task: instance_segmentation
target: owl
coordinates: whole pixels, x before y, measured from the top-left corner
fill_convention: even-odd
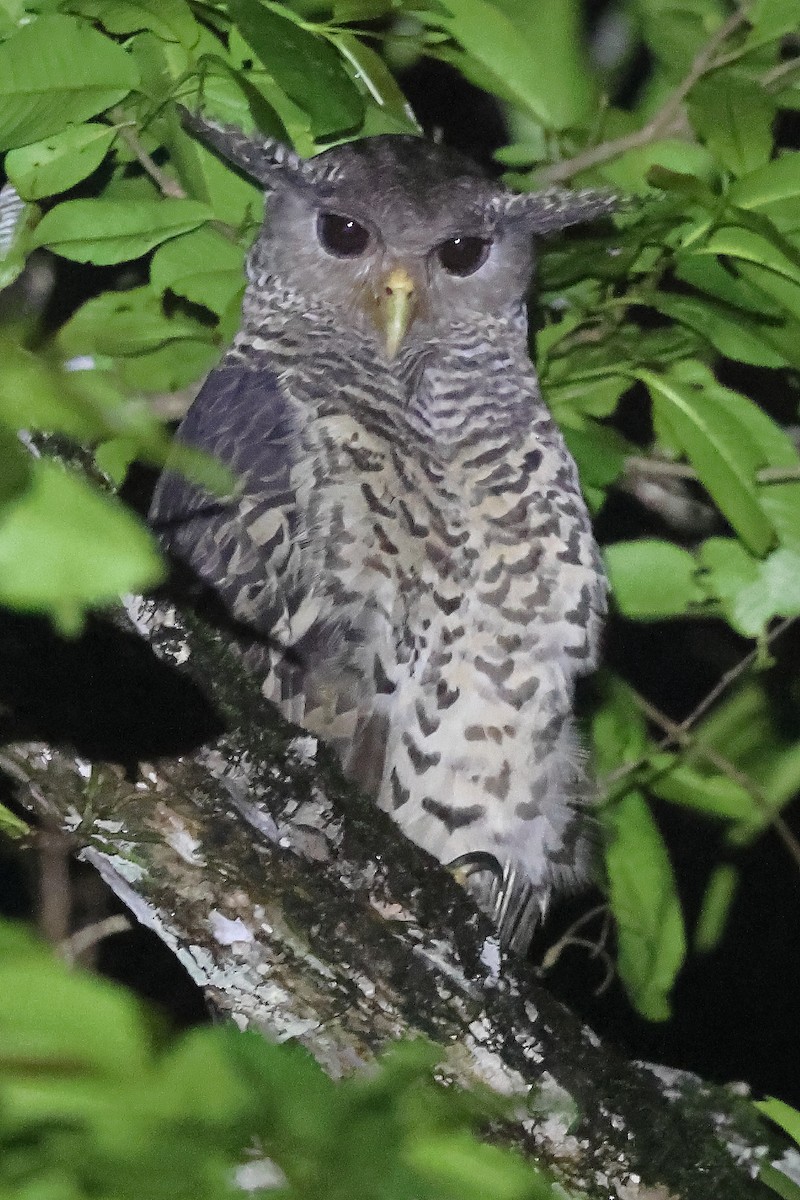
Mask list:
[[[334,746],[344,769],[413,840],[451,869],[495,923],[503,945],[523,953],[554,895],[586,878],[591,855],[589,792],[573,718],[575,680],[595,668],[606,598],[605,580],[574,464],[544,404],[529,353],[525,300],[534,267],[533,236],[607,214],[617,206],[613,195],[592,191],[513,194],[458,154],[412,135],[383,135],[336,147],[305,161],[276,141],[251,137],[198,115],[186,115],[188,128],[265,188],[267,219],[249,254],[241,328],[219,367],[212,371],[178,431],[179,441],[212,453],[232,469],[239,487],[225,500],[207,494],[168,469],[157,484],[150,517],[168,550],[220,602],[233,623],[244,660],[282,713]]]

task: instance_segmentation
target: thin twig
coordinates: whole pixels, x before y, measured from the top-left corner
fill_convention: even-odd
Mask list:
[[[709,763],[726,777],[746,791],[759,811],[776,831],[796,865],[800,870],[800,843],[779,813],[775,812],[764,794],[754,781],[715,749],[694,739],[691,731],[680,724],[674,722],[634,689],[630,689],[636,704],[647,717],[667,734],[670,743],[676,743]]]
[[[634,473],[692,480],[698,480],[698,475],[695,469],[689,465],[665,459],[643,456],[631,455],[625,458],[625,469],[627,473]]]
[[[786,75],[800,69],[800,57],[794,57],[779,63],[767,71],[761,76],[760,81],[763,86],[768,89],[772,87],[775,83],[781,82]]]
[[[671,460],[645,456],[631,455],[625,459],[625,468],[628,473],[632,473],[683,479],[702,482],[702,478],[694,468],[688,464],[676,462]],[[786,482],[795,482],[800,480],[800,464],[789,467],[777,466],[763,468],[755,472],[754,479],[757,484],[774,484]]]
[[[690,91],[701,78],[716,66],[715,56],[718,49],[747,19],[746,8],[739,8],[719,28],[695,56],[686,75],[668,97],[664,104],[643,127],[628,134],[591,147],[570,159],[551,165],[537,173],[537,184],[551,184],[564,181],[583,171],[608,161],[631,149],[647,145],[659,138],[678,131],[684,124],[682,106]]]
[[[700,719],[732,684],[762,656],[766,646],[770,645],[777,639],[792,625],[796,622],[797,617],[789,617],[783,619],[769,631],[759,645],[751,651],[732,668],[723,674],[717,683],[692,711],[677,727],[683,733],[689,733]]]
[[[765,648],[773,643],[792,625],[798,620],[797,616],[783,619],[769,631],[759,645],[742,658],[735,666],[723,674],[715,685],[681,723],[672,723],[671,728],[677,735],[668,732],[657,745],[657,751],[664,751],[677,742],[682,743],[691,732],[697,723],[732,684],[762,656]],[[650,755],[646,754],[637,759],[625,764],[609,774],[601,781],[606,792],[613,786],[648,763]]]
[[[145,171],[156,184],[165,197],[182,199],[186,197],[186,192],[181,186],[156,164],[151,156],[144,148],[135,130],[135,123],[128,120],[122,109],[116,108],[110,111],[111,118],[117,125],[119,135]]]
[[[59,947],[62,958],[69,963],[73,963],[89,949],[102,940],[110,936],[129,931],[131,927],[131,921],[124,914],[115,914],[84,927],[62,942]]]

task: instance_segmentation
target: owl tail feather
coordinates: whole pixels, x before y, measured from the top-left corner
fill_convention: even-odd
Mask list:
[[[495,856],[485,851],[462,854],[448,864],[448,868],[495,925],[503,946],[516,954],[525,955],[536,928],[544,916],[544,906],[528,877],[523,874],[518,863],[507,859],[502,865]]]

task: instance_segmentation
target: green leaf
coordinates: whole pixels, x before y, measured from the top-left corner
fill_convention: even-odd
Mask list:
[[[381,132],[418,134],[422,131],[414,116],[409,104],[383,59],[362,40],[347,32],[339,32],[331,39],[356,79],[374,103],[368,106],[361,132],[362,136],[372,136]]]
[[[76,355],[133,356],[150,352],[184,339],[210,342],[214,339],[207,329],[192,317],[177,311],[168,316],[164,310],[159,296],[148,286],[121,292],[106,292],[86,302],[62,328],[58,336],[59,345],[66,358]]]
[[[705,954],[710,953],[717,949],[722,940],[730,911],[737,892],[740,880],[739,871],[729,864],[720,864],[714,868],[707,884],[694,932],[693,942],[694,950],[698,953]]]
[[[26,489],[30,481],[30,456],[23,448],[16,434],[0,420],[0,462],[2,466],[0,473],[0,518],[2,517],[3,505],[7,502],[14,499]],[[4,418],[1,405],[2,395],[2,378],[0,374],[0,418]]]
[[[78,476],[45,459],[32,463],[32,484],[16,501],[4,507],[0,516],[0,602],[19,610],[47,614],[64,633],[78,633],[88,609],[115,601],[122,592],[149,588],[162,580],[164,570],[153,536],[117,499],[102,494]]]
[[[800,1146],[800,1112],[784,1102],[778,1099],[771,1097],[763,1101],[756,1101],[755,1105],[763,1115],[783,1129],[796,1143]]]
[[[736,180],[728,190],[726,198],[730,204],[748,210],[756,210],[765,208],[773,203],[793,199],[800,193],[800,152],[789,151],[742,178]],[[795,0],[790,0],[793,6]]]
[[[91,174],[102,162],[116,135],[116,129],[105,125],[91,123],[70,127],[44,140],[9,152],[6,158],[5,167],[8,177],[23,197],[32,200],[65,191]]]
[[[558,130],[576,124],[589,115],[595,97],[590,72],[586,69],[584,42],[581,33],[581,10],[574,0],[539,0],[534,8],[525,0],[441,0],[425,12],[425,20],[445,30],[467,53],[461,64],[466,74],[472,74],[472,63],[487,70],[497,82],[500,94],[550,128]]]
[[[111,33],[126,34],[149,29],[164,41],[177,41],[190,50],[198,43],[200,31],[189,6],[184,0],[69,0],[65,7],[70,11],[100,22]]]
[[[794,283],[800,283],[800,259],[796,254],[788,253],[786,247],[778,246],[776,239],[742,226],[725,225],[714,230],[703,245],[691,248],[694,255],[724,255],[743,262],[761,266]]]
[[[122,989],[98,979],[67,971],[67,967],[51,960],[45,950],[31,936],[27,954],[9,954],[6,945],[0,958],[0,1026],[3,1030],[3,1058],[8,1062],[19,1061],[18,1071],[25,1073],[28,1060],[31,1077],[48,1069],[78,1075],[84,1072],[122,1081],[144,1072],[149,1065],[150,1057],[144,1017],[133,998]],[[87,1011],[92,1013],[90,1036],[86,1024]]]
[[[684,926],[674,878],[666,848],[643,795],[632,790],[601,810],[600,817],[609,838],[605,853],[611,907],[618,926],[618,963],[621,977],[633,1005],[642,1016],[654,1022],[670,1018],[669,993],[684,960],[686,948]]]
[[[597,677],[597,685],[602,697],[602,702],[595,712],[592,723],[592,742],[599,776],[613,775],[623,764],[636,763],[647,756],[648,744],[647,726],[643,716],[628,685],[621,678],[603,670]]]
[[[774,530],[759,503],[754,474],[762,461],[728,411],[722,411],[712,395],[682,380],[676,370],[662,374],[640,368],[635,372],[651,393],[656,416],[668,429],[675,444],[679,446],[697,471],[701,482],[749,549],[756,555],[764,555],[775,541]]]
[[[336,50],[324,39],[312,33],[288,18],[289,10],[277,11],[277,6],[252,0],[230,0],[229,8],[239,31],[286,95],[309,114],[315,136],[320,138],[357,129],[363,117],[364,107],[361,95],[349,77]]]
[[[148,350],[142,350],[119,359],[117,365],[122,382],[131,390],[160,393],[173,392],[201,380],[217,363],[221,354],[221,347],[213,341],[198,338],[167,342]]]
[[[529,1164],[501,1147],[478,1143],[468,1132],[456,1134],[449,1132],[440,1136],[421,1136],[410,1144],[405,1157],[436,1194],[458,1196],[460,1200],[484,1200],[491,1196],[492,1200],[534,1200],[548,1198],[553,1195],[552,1189],[544,1181],[534,1190],[535,1181]]]
[[[612,428],[589,419],[582,423],[580,428],[563,427],[562,432],[570,452],[575,459],[583,486],[606,488],[616,481],[623,472],[627,456],[632,452],[632,445]]]
[[[131,56],[106,37],[79,20],[63,15],[40,16],[23,26],[0,47],[0,149],[9,149],[43,139],[61,131],[70,123],[83,121],[123,99],[139,83],[139,75]]]
[[[705,299],[662,292],[647,295],[648,306],[696,331],[721,353],[731,359],[758,366],[774,368],[790,365],[784,356],[767,340],[770,333],[769,323],[748,316],[738,309]]]
[[[0,803],[0,835],[5,837],[14,839],[24,837],[32,832],[30,827],[22,820],[14,814],[4,805]]]
[[[627,192],[637,194],[652,194],[651,172],[661,169],[674,176],[689,177],[708,183],[717,178],[718,170],[710,152],[703,146],[677,138],[665,138],[626,151],[602,166],[603,176],[610,184]]]
[[[684,757],[668,752],[653,752],[649,757],[646,785],[649,792],[667,801],[721,820],[744,823],[749,826],[762,823],[756,803],[746,788],[724,776],[706,769]]]
[[[783,1171],[768,1163],[762,1163],[759,1169],[758,1179],[769,1187],[783,1200],[800,1200],[800,1186]]]
[[[639,540],[615,543],[605,548],[604,557],[616,605],[622,614],[632,620],[649,621],[686,615],[706,598],[696,579],[698,565],[691,554],[669,542],[644,538]]]
[[[752,557],[740,543],[730,538],[713,538],[705,541],[698,550],[698,556],[706,571],[702,581],[710,596],[719,601],[729,623],[745,637],[760,637],[774,616],[800,616],[800,550],[781,546],[762,560]]]
[[[52,209],[43,219],[35,231],[32,240],[33,246],[44,246],[65,257],[77,261],[103,265],[138,258],[166,239],[196,228],[214,216],[206,204],[186,199],[165,199],[132,203],[101,198],[66,201]]]
[[[776,40],[788,34],[796,33],[798,21],[796,0],[755,0],[747,12],[747,20],[751,27],[744,45],[748,50]]]
[[[224,313],[235,298],[245,288],[243,249],[211,228],[201,228],[165,242],[154,254],[151,264],[150,278],[153,288],[161,294],[167,289],[195,303],[203,305],[219,314]]]
[[[689,114],[695,130],[722,166],[735,175],[742,176],[769,162],[773,147],[772,124],[776,114],[775,105],[764,89],[754,81],[730,72],[721,72],[701,80],[693,87],[689,100]]]

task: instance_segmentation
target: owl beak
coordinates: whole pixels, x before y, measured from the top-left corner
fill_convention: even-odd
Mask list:
[[[408,271],[402,266],[395,266],[385,277],[378,293],[375,297],[375,318],[377,326],[383,335],[386,353],[389,360],[394,358],[415,316],[417,307],[414,282]]]

